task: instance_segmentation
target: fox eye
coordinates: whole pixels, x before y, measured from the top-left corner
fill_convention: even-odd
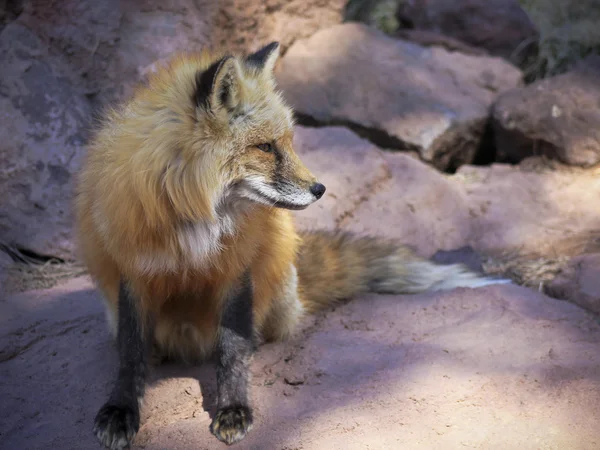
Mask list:
[[[266,153],[271,153],[273,152],[273,148],[272,144],[268,143],[264,143],[262,144],[258,144],[256,147],[260,149],[262,151]]]

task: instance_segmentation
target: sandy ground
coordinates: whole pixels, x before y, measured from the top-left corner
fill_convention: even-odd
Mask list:
[[[600,448],[600,325],[594,317],[572,304],[550,298],[519,286],[495,286],[481,289],[459,289],[448,293],[407,296],[367,296],[308,319],[293,340],[261,347],[252,365],[252,396],[256,409],[255,427],[238,449],[455,449],[466,448],[497,449],[591,449]],[[0,325],[3,347],[0,355],[1,449],[99,449],[91,432],[92,419],[108,393],[116,364],[116,353],[105,326],[102,307],[89,280],[85,276],[49,290],[24,293],[8,298],[1,304]],[[224,448],[207,431],[214,408],[215,380],[211,364],[199,367],[168,365],[153,369],[136,446],[148,449],[201,449]]]

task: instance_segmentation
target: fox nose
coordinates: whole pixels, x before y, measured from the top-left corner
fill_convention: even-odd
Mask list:
[[[310,191],[318,200],[322,197],[326,190],[326,188],[323,184],[319,183],[315,183],[310,187]]]

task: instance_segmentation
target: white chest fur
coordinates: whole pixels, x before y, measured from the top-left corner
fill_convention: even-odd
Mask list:
[[[209,265],[210,258],[222,250],[222,241],[224,237],[234,235],[237,230],[237,224],[242,214],[247,210],[249,203],[246,201],[238,199],[233,199],[221,203],[216,212],[216,220],[212,222],[201,222],[184,226],[180,231],[178,235],[179,244],[187,262],[198,268]]]

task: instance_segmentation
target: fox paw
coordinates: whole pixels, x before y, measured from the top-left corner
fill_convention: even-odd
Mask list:
[[[139,428],[139,412],[134,408],[127,406],[121,406],[106,404],[100,410],[96,416],[93,431],[96,436],[102,445],[111,450],[120,450],[129,448]]]
[[[241,441],[252,428],[253,423],[252,412],[248,407],[237,407],[225,408],[218,410],[216,415],[211,424],[210,431],[221,441],[229,445]]]

